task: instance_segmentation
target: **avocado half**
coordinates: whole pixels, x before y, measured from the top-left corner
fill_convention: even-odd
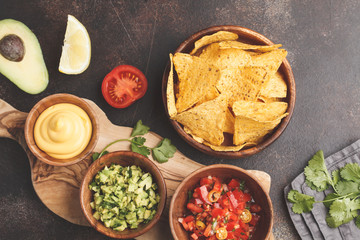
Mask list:
[[[22,90],[30,94],[37,94],[45,90],[48,84],[48,72],[43,57],[39,42],[37,38],[31,30],[23,23],[12,19],[5,19],[0,21],[0,72]]]

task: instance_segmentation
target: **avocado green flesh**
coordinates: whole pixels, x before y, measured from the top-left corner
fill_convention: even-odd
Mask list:
[[[0,54],[0,72],[22,90],[30,94],[37,94],[45,90],[48,84],[48,72],[43,57],[39,42],[34,34],[27,26],[20,22],[12,19],[0,20],[0,39],[8,35],[13,34],[19,37],[24,42],[25,54],[23,58],[20,62],[10,61]]]
[[[109,167],[106,166],[104,169],[97,173],[89,187],[94,193],[94,200],[89,204],[94,211],[93,216],[94,218],[103,222],[105,226],[113,229],[117,231],[122,231],[128,228],[134,229],[138,227],[140,223],[147,223],[153,218],[156,213],[158,204],[160,200],[160,195],[156,192],[157,186],[153,181],[152,176],[148,173],[144,173],[140,167],[134,165],[125,167],[113,164]]]

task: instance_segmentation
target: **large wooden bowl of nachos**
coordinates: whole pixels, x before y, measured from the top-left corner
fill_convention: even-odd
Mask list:
[[[286,59],[287,51],[281,48],[282,44],[275,44],[264,36],[252,30],[237,26],[215,26],[200,31],[188,38],[176,49],[174,54],[170,54],[170,62],[164,71],[162,85],[162,95],[166,111],[174,128],[184,140],[197,149],[207,154],[224,158],[237,158],[249,156],[259,152],[268,146],[280,136],[290,121],[294,109],[296,95],[294,77],[289,63]]]

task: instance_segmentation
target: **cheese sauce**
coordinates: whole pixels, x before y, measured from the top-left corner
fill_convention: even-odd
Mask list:
[[[40,114],[35,124],[34,133],[35,142],[38,147],[52,157],[59,159],[66,159],[74,157],[81,153],[85,149],[89,142],[92,134],[92,126],[90,118],[84,110],[75,105],[67,103],[59,103],[61,104],[56,104],[48,108]]]

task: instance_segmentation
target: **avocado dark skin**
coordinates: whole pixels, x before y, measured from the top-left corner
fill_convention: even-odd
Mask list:
[[[22,61],[23,58],[25,54],[25,51],[24,44],[21,38],[14,34],[10,34],[5,36],[0,40],[0,54],[9,61],[18,62]]]

